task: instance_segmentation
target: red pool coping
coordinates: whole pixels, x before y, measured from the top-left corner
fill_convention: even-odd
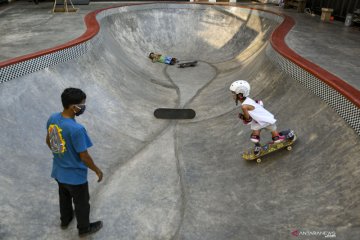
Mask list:
[[[319,66],[304,58],[299,55],[294,51],[288,47],[285,41],[285,37],[287,34],[295,24],[295,21],[290,17],[286,15],[282,15],[285,19],[280,25],[272,34],[270,41],[274,49],[280,54],[304,69],[337,91],[359,108],[360,108],[360,91],[343,80],[329,72]]]
[[[295,21],[290,17],[286,15],[277,13],[267,10],[258,9],[245,6],[232,5],[227,3],[223,4],[215,3],[186,3],[170,2],[173,4],[190,4],[213,5],[232,6],[266,12],[283,17],[284,21],[275,29],[271,36],[270,41],[271,45],[279,54],[293,62],[319,79],[337,91],[360,109],[360,91],[355,88],[343,80],[327,71],[319,66],[304,58],[297,54],[296,52],[289,48],[285,41],[285,38],[295,24]],[[0,68],[2,68],[45,55],[78,45],[87,41],[94,37],[99,31],[100,27],[98,22],[96,19],[96,15],[103,11],[113,8],[138,5],[143,5],[157,3],[155,2],[151,2],[145,3],[122,4],[102,9],[96,10],[86,15],[84,19],[86,27],[86,31],[79,37],[66,43],[59,45],[55,47],[43,50],[33,53],[21,56],[0,62]],[[158,2],[161,3],[170,3],[168,2]]]

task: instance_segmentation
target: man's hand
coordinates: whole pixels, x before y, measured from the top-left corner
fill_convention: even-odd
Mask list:
[[[96,172],[95,172],[98,177],[98,182],[101,182],[103,177],[103,172],[99,169],[98,168]]]
[[[97,167],[92,158],[88,152],[89,151],[86,151],[79,153],[80,159],[84,162],[86,166],[96,173],[96,174],[98,177],[98,182],[100,182],[102,180],[103,176],[103,174],[101,170]]]

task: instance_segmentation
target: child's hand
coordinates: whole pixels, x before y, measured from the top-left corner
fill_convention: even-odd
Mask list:
[[[246,119],[244,115],[245,114],[240,113],[238,114],[240,115],[238,115],[241,120],[243,120],[243,123],[246,125],[250,124],[252,120],[251,116],[249,119]]]

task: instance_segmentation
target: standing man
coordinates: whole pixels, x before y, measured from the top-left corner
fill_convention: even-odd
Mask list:
[[[98,177],[98,183],[102,180],[103,174],[101,170],[96,166],[87,150],[92,144],[84,126],[76,122],[75,117],[81,115],[85,110],[86,95],[82,90],[75,88],[66,88],[61,96],[62,104],[64,108],[62,112],[55,113],[51,115],[47,123],[47,131],[46,142],[53,154],[53,166],[51,176],[58,182],[59,190],[60,216],[62,229],[66,229],[74,217],[74,211],[77,221],[77,226],[80,237],[94,233],[102,228],[102,221],[90,223],[89,219],[90,209],[89,198],[90,200],[87,178],[88,168],[95,172]],[[73,200],[75,209],[73,209],[72,202]]]

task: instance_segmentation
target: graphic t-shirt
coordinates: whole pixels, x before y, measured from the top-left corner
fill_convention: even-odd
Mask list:
[[[53,153],[53,167],[51,176],[61,183],[76,185],[82,184],[87,182],[87,167],[80,159],[79,153],[86,151],[92,144],[91,140],[87,134],[86,129],[73,118],[64,118],[61,113],[54,113],[49,119],[47,123],[47,129],[50,140],[50,146]]]

